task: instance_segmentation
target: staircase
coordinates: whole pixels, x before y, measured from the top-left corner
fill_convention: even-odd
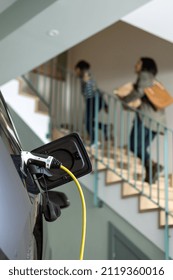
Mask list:
[[[125,200],[132,198],[138,200],[138,213],[146,213],[153,212],[157,213],[158,229],[165,230],[166,250],[169,255],[169,233],[173,225],[173,176],[170,167],[166,166],[164,174],[161,174],[157,182],[153,185],[144,182],[145,170],[139,158],[129,150],[127,141],[130,130],[130,124],[136,111],[128,111],[124,112],[121,102],[111,95],[104,95],[110,108],[114,109],[106,117],[102,114],[96,116],[96,120],[107,122],[109,127],[108,136],[108,140],[104,141],[102,133],[97,129],[97,137],[101,143],[100,147],[95,149],[91,148],[88,141],[88,137],[85,130],[83,108],[83,100],[79,91],[80,87],[78,83],[75,79],[71,79],[71,73],[66,72],[66,81],[58,81],[54,79],[47,81],[47,91],[40,94],[38,88],[40,76],[31,71],[24,78],[25,82],[19,77],[20,91],[20,95],[34,99],[35,105],[35,113],[44,115],[48,114],[50,119],[48,135],[52,137],[48,140],[53,140],[63,136],[71,132],[76,131],[80,134],[93,164],[93,174],[97,177],[99,173],[105,174],[105,189],[113,187],[117,185],[121,185],[121,199]],[[166,149],[162,155],[163,144],[159,146],[160,151],[158,158],[156,153],[153,152],[158,150],[156,143],[152,150],[153,154],[159,163],[163,161],[164,165],[169,165],[168,160],[168,155],[165,155]],[[99,201],[98,191],[99,185],[94,190],[95,199]],[[76,100],[78,100],[78,104],[74,103],[71,97],[75,91]],[[170,139],[165,139],[161,142],[166,143]],[[118,114],[122,122],[119,125]],[[168,133],[172,138],[172,133],[168,129]],[[43,75],[40,82],[43,83]]]
[[[143,167],[139,158],[135,158],[133,154],[130,155],[130,163],[131,167],[129,171],[128,166],[128,157],[125,149],[118,148],[116,151],[117,164],[118,168],[115,169],[114,164],[115,164],[114,159],[109,158],[109,164],[107,156],[104,159],[104,163],[100,162],[98,156],[98,163],[97,167],[99,172],[105,171],[105,186],[108,187],[121,183],[122,187],[122,199],[134,197],[138,200],[138,212],[157,211],[158,213],[158,227],[162,229],[165,225],[165,215],[164,211],[165,207],[165,176],[160,176],[157,182],[151,186],[147,183],[142,181],[143,171]],[[168,221],[169,227],[173,227],[173,185],[172,176],[170,173],[169,177],[168,198],[168,205],[170,213],[168,216]],[[94,167],[94,156],[95,152],[89,148],[86,148],[91,155],[91,159]],[[137,166],[136,171],[133,164],[135,160],[137,162]],[[134,179],[135,175],[137,175],[137,180]],[[123,159],[120,157],[123,152]],[[105,165],[107,162],[108,166]]]

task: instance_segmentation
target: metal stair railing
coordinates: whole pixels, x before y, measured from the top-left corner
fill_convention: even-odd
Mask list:
[[[141,146],[142,156],[139,160],[137,156],[138,128],[135,121],[134,125],[135,135],[134,139],[135,147],[133,154],[131,151],[129,137],[133,121],[140,111],[130,108],[120,100],[113,94],[103,92],[103,96],[108,105],[108,114],[104,109],[104,101],[99,111],[99,98],[97,93],[95,99],[95,118],[94,126],[95,148],[91,147],[90,143],[90,139],[86,131],[85,101],[81,93],[80,81],[75,76],[72,72],[66,70],[60,67],[58,71],[62,71],[64,79],[59,80],[50,75],[48,76],[32,71],[23,76],[26,83],[40,98],[48,108],[50,118],[49,135],[53,136],[55,130],[63,134],[74,132],[78,132],[86,146],[88,151],[94,160],[95,180],[94,185],[94,204],[99,205],[98,190],[98,168],[97,168],[99,161],[107,169],[119,176],[123,182],[126,182],[139,192],[142,195],[146,197],[156,205],[158,209],[164,211],[165,249],[165,259],[169,259],[169,219],[173,219],[173,199],[170,195],[168,190],[173,187],[172,176],[173,178],[173,130],[170,129],[157,122],[141,112],[140,115],[143,122],[147,120],[152,125],[154,122],[157,127],[157,135],[155,139],[149,146],[149,152],[152,159],[157,162],[157,166],[163,165],[164,169],[163,174],[161,174],[155,185],[157,192],[157,196],[153,196],[154,190],[153,183],[149,182],[149,191],[145,192],[145,182],[144,182],[146,170],[144,164],[144,125],[142,129],[142,141]],[[107,140],[104,134],[105,126],[107,130]],[[150,173],[152,173],[152,163],[150,159]],[[161,196],[161,190],[164,191],[164,200]],[[159,133],[164,130],[164,134]],[[51,69],[54,69],[54,64]],[[139,166],[141,169],[139,172]]]

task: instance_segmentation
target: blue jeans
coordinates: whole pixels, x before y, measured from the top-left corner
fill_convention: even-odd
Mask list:
[[[147,149],[151,144],[157,133],[151,130],[144,126],[141,120],[138,115],[137,115],[134,120],[134,121],[130,136],[130,150],[134,153],[142,160],[142,136],[143,138],[143,145],[144,150],[143,152],[144,162],[145,166],[146,164],[150,159],[150,156],[147,150]],[[135,144],[135,133],[137,133],[136,142]],[[142,133],[142,129],[143,131],[143,136]]]
[[[95,116],[95,98],[88,98],[90,99],[86,99],[86,129],[90,138],[91,144],[94,143],[95,137],[95,120],[94,122]],[[99,122],[98,124],[98,128],[104,130],[104,137],[106,141],[107,139],[107,125]],[[98,109],[99,112],[101,109],[106,107],[107,105],[104,100],[103,100],[101,96],[99,96]]]

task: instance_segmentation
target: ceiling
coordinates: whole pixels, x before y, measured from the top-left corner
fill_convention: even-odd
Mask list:
[[[15,2],[17,2],[17,0],[0,0],[0,14],[8,8],[11,6],[9,5],[11,5]]]
[[[125,22],[157,36],[172,43],[173,43],[173,15],[172,17],[173,9],[173,1],[171,0],[152,0],[144,6],[140,7],[134,11],[130,13],[121,19]]]
[[[0,30],[0,56],[1,66],[0,85],[22,74],[23,74],[53,57],[72,47],[118,21],[123,17],[132,11],[151,1],[149,0],[133,0],[129,1],[125,0],[70,0],[16,0],[0,0],[0,26],[4,26]]]
[[[173,8],[173,0],[133,0],[129,1],[125,0],[69,0],[0,0],[0,56],[1,66],[0,85],[14,78],[23,74],[53,57],[74,46],[97,33],[121,20],[158,37],[173,43],[173,18],[172,14]]]

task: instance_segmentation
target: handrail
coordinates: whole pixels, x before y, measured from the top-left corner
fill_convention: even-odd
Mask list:
[[[35,72],[31,72],[23,77],[27,83],[41,99],[48,108],[51,122],[49,134],[52,134],[56,130],[62,133],[68,133],[74,131],[79,132],[89,152],[95,160],[95,169],[97,170],[98,162],[101,162],[107,169],[112,171],[120,177],[122,181],[126,182],[143,195],[165,212],[165,258],[169,259],[169,250],[168,217],[173,217],[173,210],[170,206],[170,199],[173,199],[170,195],[170,191],[169,174],[173,177],[173,147],[172,143],[173,135],[173,129],[168,128],[162,124],[152,119],[144,113],[136,109],[131,109],[128,105],[111,93],[103,92],[103,97],[109,106],[109,112],[105,114],[103,101],[99,109],[99,98],[96,94],[95,105],[95,115],[92,121],[94,128],[92,132],[95,136],[95,145],[100,141],[100,146],[96,145],[95,149],[90,147],[90,138],[87,132],[85,109],[85,101],[81,93],[80,82],[71,72],[59,67],[62,72],[65,79],[60,80],[48,77]],[[151,138],[151,129],[149,129],[150,139],[149,151],[151,155],[157,162],[157,169],[160,165],[164,165],[164,176],[159,177],[155,185],[149,182],[147,192],[145,180],[146,169],[144,165],[144,147],[145,143],[144,134],[144,126],[142,123],[141,157],[139,160],[137,151],[138,139],[138,122],[135,117],[140,113],[141,119],[157,126],[157,136],[154,142]],[[130,148],[129,133],[134,119],[134,152],[132,153]],[[98,185],[97,172],[95,173],[95,179],[94,202],[98,206]],[[150,158],[149,166],[150,180],[152,176],[152,162]],[[164,131],[164,135],[160,135],[160,131]],[[139,175],[142,188],[139,184]],[[128,109],[124,111],[124,105]],[[107,139],[104,138],[107,132]],[[156,188],[156,194],[153,193]],[[162,203],[165,198],[165,204]],[[139,173],[139,166],[141,169]]]

